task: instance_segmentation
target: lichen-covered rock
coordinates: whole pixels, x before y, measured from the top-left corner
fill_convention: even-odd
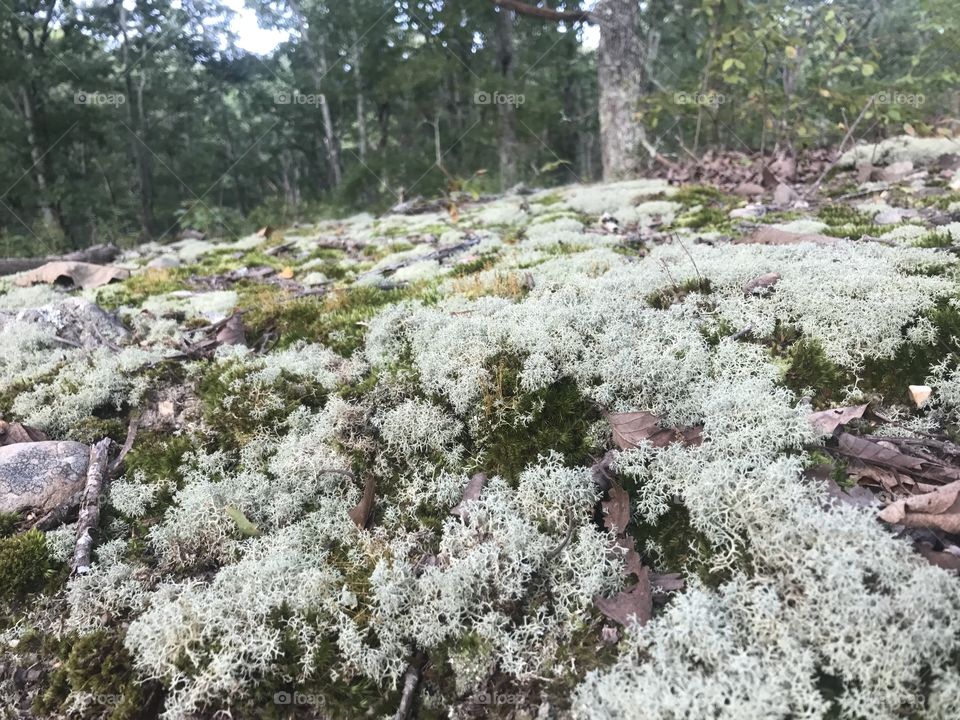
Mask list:
[[[45,441],[33,443],[20,443],[0,448],[0,512],[12,513],[30,509],[46,511],[61,505],[83,488],[89,457],[89,448],[81,443],[69,441]]]
[[[33,323],[61,338],[66,345],[78,345],[85,348],[92,348],[110,344],[121,344],[130,334],[115,317],[95,304],[81,298],[73,297],[47,305],[15,311],[0,311],[0,329],[11,323],[16,321]]]

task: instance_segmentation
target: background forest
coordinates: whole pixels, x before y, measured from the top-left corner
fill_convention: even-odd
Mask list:
[[[1,0],[0,22],[0,255],[42,254],[108,241],[123,243],[172,236],[188,227],[229,236],[348,208],[382,210],[403,200],[450,191],[495,192],[522,182],[535,187],[599,179],[603,170],[598,127],[597,28],[572,19],[582,8],[575,2],[542,1],[538,7],[566,19],[528,17],[492,0],[295,0],[248,3],[262,27],[283,30],[285,39],[266,55],[243,51],[231,29],[233,11],[213,0]],[[960,116],[960,12],[954,0],[668,0],[639,2],[640,92],[633,116],[642,132],[638,168],[653,168],[652,153],[688,162],[712,149],[770,153],[836,146],[859,116],[856,137],[956,132],[949,119]]]

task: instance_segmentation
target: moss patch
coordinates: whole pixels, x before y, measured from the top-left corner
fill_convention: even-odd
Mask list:
[[[51,565],[45,536],[40,530],[30,530],[24,533],[0,539],[0,600],[7,601],[20,597],[29,591],[37,589],[42,583]]]

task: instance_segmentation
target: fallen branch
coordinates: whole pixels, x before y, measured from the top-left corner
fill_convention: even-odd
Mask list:
[[[122,469],[125,457],[132,448],[134,442],[138,431],[143,412],[139,410],[132,414],[128,424],[127,436],[121,449],[117,457],[109,466],[108,473],[108,477],[112,479],[116,477]]]
[[[77,526],[76,544],[71,569],[72,574],[84,574],[89,572],[94,541],[92,532],[96,530],[99,523],[100,511],[100,499],[107,477],[107,469],[109,457],[109,449],[112,442],[111,438],[105,438],[91,446],[85,489],[81,502]]]

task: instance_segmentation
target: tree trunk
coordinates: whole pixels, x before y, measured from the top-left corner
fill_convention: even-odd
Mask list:
[[[519,177],[518,172],[519,158],[516,128],[516,106],[511,103],[497,103],[498,119],[498,146],[501,190],[505,191],[517,184]],[[498,68],[504,86],[496,90],[502,93],[513,93],[514,89],[513,56],[514,52],[513,33],[514,12],[502,6],[498,11],[495,29],[496,41],[496,57]]]
[[[120,27],[122,35],[122,48],[123,71],[126,95],[127,118],[131,135],[130,142],[131,153],[137,171],[139,204],[139,216],[142,240],[149,241],[152,237],[153,216],[152,199],[152,170],[150,160],[142,139],[145,133],[145,115],[143,103],[143,95],[146,79],[141,70],[141,77],[138,86],[134,88],[129,52],[129,40],[127,32],[127,11],[120,3]]]
[[[601,29],[597,60],[598,72],[600,133],[604,180],[612,181],[630,178],[638,175],[641,146],[641,128],[635,116],[642,95],[644,58],[640,37],[639,4],[636,0],[601,0],[593,17]]]
[[[63,229],[59,213],[49,197],[49,185],[46,167],[46,158],[39,141],[39,131],[36,106],[33,91],[24,84],[21,88],[21,98],[22,110],[27,130],[27,140],[33,165],[34,177],[37,187],[37,200],[42,221],[46,227],[63,234]]]
[[[321,37],[312,39],[310,26],[298,0],[288,0],[290,8],[297,17],[304,48],[313,70],[314,90],[317,95],[324,129],[324,142],[329,168],[329,175],[332,188],[338,188],[342,179],[339,146],[334,130],[329,104],[325,94],[321,89],[324,79],[328,72],[328,66]],[[313,40],[319,44],[314,46]]]
[[[367,136],[365,100],[359,46],[359,41],[354,33],[354,40],[352,56],[352,62],[356,80],[356,107],[358,138],[358,152],[361,163],[366,163],[366,154],[368,141]]]

